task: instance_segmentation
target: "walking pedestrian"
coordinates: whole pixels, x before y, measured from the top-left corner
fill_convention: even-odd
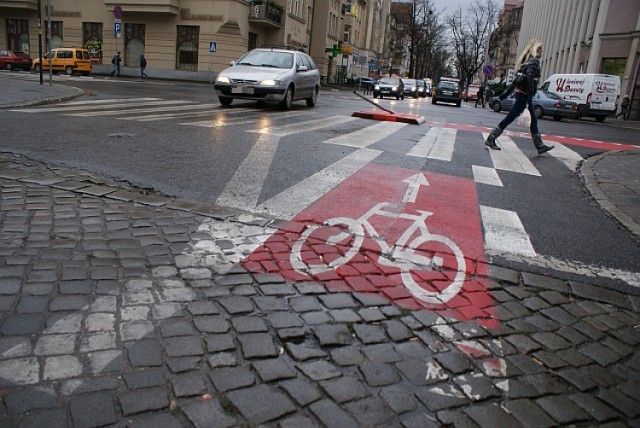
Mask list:
[[[538,154],[542,154],[554,148],[554,146],[545,145],[539,132],[537,119],[532,104],[532,98],[536,94],[540,72],[540,59],[542,52],[542,42],[538,39],[531,39],[525,47],[523,52],[518,59],[516,63],[516,68],[518,72],[511,86],[500,95],[500,99],[504,100],[514,88],[515,90],[515,101],[506,117],[493,129],[483,144],[494,150],[501,150],[499,146],[496,144],[496,140],[510,123],[511,124],[527,107],[531,116],[530,130],[533,142]]]
[[[474,107],[477,107],[480,102],[481,105],[483,109],[485,106],[485,101],[484,97],[485,93],[485,88],[484,86],[480,86],[480,88],[478,89],[476,102]]]
[[[113,57],[111,62],[114,66],[113,70],[110,74],[110,76],[120,77],[120,65],[122,61],[121,57],[121,53],[119,50],[115,56]]]
[[[140,64],[139,62],[140,68],[140,79],[148,78],[147,73],[146,75],[145,70],[147,65],[147,61],[143,54],[141,54],[140,57]]]
[[[615,119],[619,118],[617,117],[622,115],[623,119],[623,120],[627,120],[629,115],[630,100],[628,95],[625,95],[621,103],[621,109],[620,113],[616,114]]]

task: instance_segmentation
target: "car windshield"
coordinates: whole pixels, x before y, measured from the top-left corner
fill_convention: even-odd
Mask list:
[[[268,51],[261,51],[255,50],[247,53],[235,64],[238,65],[256,66],[289,69],[293,67],[293,54],[288,52]]]
[[[403,79],[404,83],[408,85],[414,85],[416,84],[416,80],[412,79]]]
[[[380,78],[379,84],[393,85],[397,85],[398,84],[398,80],[394,79],[385,78],[381,79]]]
[[[439,87],[449,89],[457,89],[457,85],[455,83],[451,82],[441,82],[439,85]]]
[[[547,92],[542,92],[544,95],[545,96],[548,98],[556,100],[562,100],[562,98],[556,94],[555,93]]]

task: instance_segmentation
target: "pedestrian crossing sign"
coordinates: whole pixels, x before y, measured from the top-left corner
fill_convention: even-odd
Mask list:
[[[211,41],[209,47],[209,52],[211,53],[215,53],[217,50],[217,42],[213,41]]]

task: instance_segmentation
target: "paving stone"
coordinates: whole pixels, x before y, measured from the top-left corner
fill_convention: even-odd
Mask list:
[[[385,401],[377,397],[368,397],[360,400],[347,403],[343,406],[353,415],[362,426],[383,426],[394,418],[395,414],[386,404]]]
[[[553,290],[562,293],[569,293],[570,290],[568,284],[561,280],[540,275],[538,275],[526,272],[522,272],[521,275],[523,280],[523,284],[526,286],[542,288]]]
[[[411,384],[418,386],[423,386],[429,384],[429,365],[425,363],[424,359],[407,358],[403,361],[397,362],[395,366]]]
[[[568,349],[556,351],[556,355],[566,361],[570,366],[578,367],[593,363],[593,360],[580,353],[574,349],[570,348]]]
[[[20,298],[18,305],[16,308],[16,313],[41,313],[45,311],[47,307],[48,303],[48,297],[38,296],[25,296]]]
[[[604,367],[608,366],[618,361],[621,357],[620,355],[608,348],[598,343],[590,343],[579,348],[578,351],[583,354],[595,361]]]
[[[5,335],[30,335],[39,333],[42,328],[43,316],[40,314],[35,314],[30,313],[26,314],[13,314],[6,317],[0,328],[0,334]]]
[[[306,325],[314,326],[321,325],[330,324],[333,320],[327,313],[320,311],[314,312],[308,312],[301,315],[301,317]]]
[[[298,315],[289,313],[281,312],[275,312],[267,315],[267,320],[274,328],[279,329],[295,327],[302,327],[303,325],[302,321]]]
[[[344,347],[331,350],[331,358],[337,365],[342,366],[356,366],[362,364],[364,360],[364,358],[361,351],[357,349],[351,348]]]
[[[153,338],[155,330],[153,324],[149,321],[142,321],[133,321],[120,323],[120,335],[122,340],[125,341],[136,340],[136,341],[147,338]]]
[[[591,364],[580,368],[581,372],[595,381],[602,387],[610,387],[615,385],[621,383],[620,377],[616,376],[611,370],[607,369],[595,364]]]
[[[230,328],[230,324],[226,317],[217,315],[213,315],[211,316],[202,316],[194,317],[193,321],[197,329],[202,332],[209,333],[224,333],[228,332]]]
[[[128,392],[124,392],[117,394],[122,408],[123,415],[130,415],[146,411],[155,410],[159,410],[169,406],[169,401],[166,389],[163,387],[155,387],[153,388],[141,389]]]
[[[218,299],[218,303],[230,314],[233,315],[237,314],[250,313],[254,311],[254,307],[250,299],[244,296],[226,296]]]
[[[333,365],[326,361],[320,360],[304,363],[300,363],[296,366],[308,377],[313,380],[317,381],[331,379],[336,377],[341,376],[342,373]]]
[[[518,425],[517,420],[495,402],[487,405],[470,407],[463,410],[467,415],[482,427],[507,428],[513,427]]]
[[[619,414],[601,401],[589,394],[580,393],[571,395],[570,399],[591,415],[596,420],[599,422],[603,422],[607,420],[617,418]]]
[[[207,362],[211,368],[230,367],[237,366],[239,363],[239,358],[234,353],[226,352],[218,352],[220,353],[215,353],[209,356]]]
[[[86,357],[88,360],[90,369],[92,374],[115,373],[121,372],[123,367],[123,351],[119,350],[107,350],[103,351],[98,351],[87,354]]]
[[[538,373],[540,374],[526,375],[521,377],[520,379],[529,384],[533,386],[541,395],[550,394],[561,394],[569,392],[568,388],[563,384],[555,380],[553,377],[546,373]]]
[[[175,317],[180,317],[184,316],[184,311],[183,311],[180,303],[165,303],[153,305],[152,310],[152,314],[155,319],[163,319]]]
[[[34,384],[39,382],[39,376],[40,366],[37,358],[30,357],[28,358],[19,358],[0,361],[0,387],[12,387],[16,385],[25,385]]]
[[[388,339],[384,332],[383,328],[379,326],[366,324],[355,324],[353,328],[357,337],[365,344],[386,342]]]
[[[207,388],[199,372],[188,372],[178,375],[172,379],[173,390],[176,397],[185,397],[199,395],[203,394],[207,392]]]
[[[545,367],[532,358],[528,356],[522,355],[511,355],[506,358],[525,374],[532,374],[541,373],[546,371]]]
[[[194,301],[196,302],[191,302],[187,304],[187,309],[193,316],[204,315],[215,315],[219,314],[219,310],[215,303],[210,301]]]
[[[278,428],[297,428],[301,427],[314,428],[319,428],[320,426],[312,417],[303,415],[293,415],[282,420],[278,421]]]
[[[450,352],[439,353],[433,357],[446,369],[454,373],[458,374],[473,370],[473,367],[466,356],[459,352]]]
[[[554,333],[550,332],[541,332],[539,333],[534,333],[532,336],[533,339],[545,347],[547,350],[554,351],[567,348],[572,345],[560,336]]]
[[[347,326],[340,324],[333,324],[329,325],[320,325],[314,328],[314,333],[321,346],[325,346],[348,345],[352,343],[353,339],[352,335]]]
[[[617,388],[611,388],[607,389],[601,389],[598,394],[597,397],[623,413],[630,418],[634,418],[640,415],[640,406],[637,400],[637,396],[633,398],[629,397]]]
[[[336,404],[329,400],[322,400],[314,403],[309,406],[309,410],[319,419],[324,426],[331,428],[356,428],[360,426],[357,422]]]
[[[154,340],[147,339],[145,340],[136,341],[127,345],[127,352],[131,365],[135,367],[144,367],[159,366],[163,364],[162,355],[162,349],[159,343]]]
[[[569,364],[559,357],[553,352],[540,351],[533,354],[534,357],[542,362],[547,368],[554,369],[559,369],[567,366]]]
[[[397,383],[401,381],[401,378],[397,370],[391,364],[377,364],[366,361],[358,367],[365,378],[366,382],[372,387],[389,385]]]
[[[149,414],[145,414],[138,416],[131,417],[127,419],[127,428],[144,428],[148,427],[161,428],[179,428],[183,426],[175,416],[165,413],[151,413]]]
[[[539,397],[540,393],[534,388],[530,385],[522,381],[515,378],[510,378],[508,379],[496,379],[495,382],[496,387],[502,391],[503,395],[507,395],[511,399],[528,398]]]
[[[332,294],[327,294],[318,296],[324,306],[331,309],[354,308],[358,306],[351,295],[346,293],[334,293]]]
[[[360,316],[350,309],[336,309],[329,311],[329,315],[333,318],[334,322],[339,323],[356,323],[361,321]]]
[[[358,311],[358,315],[366,322],[375,322],[384,320],[387,318],[383,312],[377,307],[366,307]],[[399,323],[401,322],[395,321]]]
[[[255,358],[274,357],[278,355],[278,352],[273,342],[273,339],[271,335],[266,333],[253,333],[251,334],[247,334],[236,336],[241,346],[244,357],[248,359]]]
[[[118,388],[118,381],[115,377],[106,377],[86,378],[70,379],[62,382],[60,389],[61,394],[66,396],[73,395],[77,395],[95,392],[102,392],[108,390],[114,390]]]
[[[34,410],[58,407],[56,391],[52,387],[46,386],[39,386],[34,388],[19,390],[15,392],[8,392],[4,398],[4,403],[9,413],[26,413]]]
[[[236,349],[236,345],[234,341],[234,336],[230,334],[210,334],[205,337],[205,340],[208,352],[215,352],[228,351]]]
[[[482,401],[492,397],[499,397],[500,393],[493,385],[490,379],[480,373],[471,373],[459,376],[458,376],[453,379],[454,381],[471,401]]]
[[[181,408],[187,419],[197,428],[212,427],[212,421],[215,421],[215,426],[222,428],[236,426],[238,422],[236,417],[232,416],[225,412],[219,402],[216,398],[204,401],[202,400],[194,400],[183,406]]]
[[[44,335],[40,337],[36,343],[34,350],[34,355],[41,356],[69,354],[74,353],[76,336],[72,334],[55,334],[53,335]]]
[[[163,337],[188,336],[196,333],[196,332],[192,325],[188,320],[184,319],[169,319],[167,320],[162,320],[160,323],[160,330]]]
[[[556,426],[556,422],[551,419],[539,406],[532,401],[527,399],[521,399],[517,400],[507,400],[504,404],[505,409],[522,424],[523,427],[529,427],[534,428],[538,427],[543,428]]]
[[[320,385],[329,396],[335,401],[340,404],[357,399],[367,397],[370,393],[357,379],[347,376],[320,382]]]
[[[556,421],[561,424],[567,424],[587,419],[589,418],[588,414],[566,396],[553,395],[540,398],[535,402]]]
[[[589,339],[575,329],[571,327],[561,327],[556,333],[572,343],[574,345],[578,345],[585,342]]]
[[[299,361],[304,361],[310,359],[320,358],[324,357],[328,354],[321,349],[308,346],[304,345],[298,345],[294,343],[287,343],[286,348],[289,354],[295,359]]]
[[[264,383],[265,382],[270,382],[284,379],[288,379],[296,376],[296,374],[286,362],[284,357],[255,361],[252,365]]]
[[[264,312],[281,311],[286,311],[290,309],[288,304],[286,300],[282,298],[270,296],[257,296],[253,298],[253,300],[260,310]],[[237,293],[237,289],[234,289],[234,293]]]
[[[72,420],[75,426],[84,427],[93,427],[111,424],[117,422],[116,410],[113,401],[113,394],[110,392],[99,392],[70,397],[69,406]]]
[[[44,366],[43,376],[43,380],[54,380],[72,378],[81,375],[83,370],[82,364],[75,356],[69,355],[62,355],[60,356],[55,356],[46,358]]]
[[[268,329],[264,321],[260,318],[256,316],[240,316],[230,319],[234,329],[239,333],[248,333],[267,332]]]
[[[569,283],[571,288],[572,294],[579,297],[582,297],[589,300],[594,300],[611,304],[621,308],[630,309],[632,308],[625,294],[620,293],[600,287],[598,287],[578,282],[570,281]]]
[[[255,377],[251,370],[247,367],[224,367],[211,370],[209,376],[216,389],[221,393],[231,390],[254,385],[255,381]]]
[[[68,418],[65,410],[61,409],[53,409],[49,410],[35,411],[27,414],[21,419],[19,427],[22,428],[39,428],[45,426],[48,428],[65,428],[69,426]],[[0,416],[0,426],[3,422]]]
[[[442,424],[451,425],[462,428],[476,428],[479,426],[465,414],[459,411],[453,410],[442,410],[437,413],[437,418]]]
[[[123,377],[126,383],[127,387],[131,390],[165,385],[166,381],[162,369],[158,368],[153,368],[149,369],[123,373]]]
[[[253,387],[232,391],[225,395],[231,402],[251,424],[260,424],[280,417],[292,412],[296,411],[297,407],[288,397],[281,393],[273,390],[265,385],[259,385]]]
[[[420,401],[431,411],[437,411],[447,408],[459,406],[468,402],[468,401],[464,394],[457,388],[450,384],[444,383],[435,385],[417,390],[416,389],[415,394]]]
[[[298,405],[303,407],[321,398],[321,394],[315,386],[302,378],[295,378],[289,380],[283,381],[280,385]]]
[[[395,413],[400,414],[414,410],[418,405],[412,393],[411,393],[399,385],[390,385],[380,389],[379,396],[383,398],[389,406]]]
[[[391,363],[398,362],[403,360],[402,356],[396,352],[395,347],[391,344],[386,343],[384,344],[376,344],[363,346],[361,349],[363,353],[371,362],[376,363]]]

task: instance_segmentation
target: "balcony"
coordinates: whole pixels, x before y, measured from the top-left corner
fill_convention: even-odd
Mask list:
[[[10,8],[26,10],[37,10],[37,0],[0,0],[0,8]]]
[[[282,17],[283,13],[276,5],[275,7],[271,4],[267,4],[267,1],[262,3],[254,3],[250,5],[249,22],[258,25],[270,28],[278,29],[282,28]]]
[[[180,0],[104,0],[104,4],[108,11],[112,11],[114,6],[119,5],[122,7],[123,13],[134,12],[167,14],[178,15],[180,12]]]

